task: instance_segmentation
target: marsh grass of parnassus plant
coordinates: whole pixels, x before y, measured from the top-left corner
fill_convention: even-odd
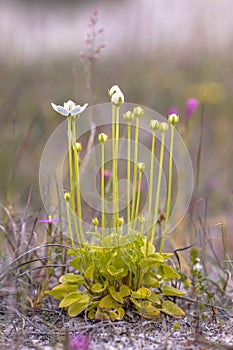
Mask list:
[[[138,159],[138,149],[140,126],[140,119],[143,118],[144,110],[139,106],[124,114],[124,118],[127,124],[127,181],[127,205],[125,209],[125,216],[127,220],[127,232],[123,235],[124,217],[119,215],[118,161],[119,142],[120,108],[124,101],[124,96],[119,86],[115,85],[108,91],[112,106],[111,133],[112,157],[112,211],[111,215],[105,213],[105,148],[109,136],[103,132],[98,135],[98,141],[101,147],[101,186],[101,224],[98,228],[99,221],[97,217],[92,217],[93,229],[93,235],[96,241],[95,246],[87,242],[82,223],[82,208],[79,170],[79,154],[82,148],[82,144],[76,141],[76,123],[81,113],[86,109],[87,105],[79,106],[70,100],[62,106],[52,104],[53,109],[67,118],[68,128],[67,132],[68,138],[69,179],[70,189],[64,193],[64,199],[66,203],[67,225],[71,246],[68,255],[74,257],[70,262],[76,273],[68,273],[60,277],[60,284],[45,293],[61,301],[59,306],[67,310],[69,315],[74,317],[85,311],[89,319],[104,320],[108,319],[113,321],[123,319],[126,309],[133,307],[138,314],[149,319],[154,318],[162,312],[175,317],[181,317],[185,315],[184,311],[173,301],[175,297],[181,297],[186,293],[174,287],[174,281],[180,280],[180,275],[169,261],[173,254],[164,252],[168,224],[171,208],[174,135],[175,127],[179,120],[179,116],[175,114],[168,115],[168,122],[150,121],[151,136],[151,150],[148,215],[147,220],[140,215],[140,200],[143,172],[146,165]],[[171,127],[170,138],[168,180],[166,212],[164,216],[164,223],[160,246],[156,247],[154,243],[156,230],[158,224],[162,169],[164,161],[164,137]],[[157,184],[153,183],[155,142],[157,132],[161,133],[159,165]],[[135,117],[134,150],[134,156],[131,160],[131,122]],[[152,192],[156,184],[156,190],[155,206],[152,206]],[[144,225],[148,226],[146,236],[139,230]],[[132,199],[130,188],[132,178]],[[133,167],[131,175],[131,162],[133,162]]]

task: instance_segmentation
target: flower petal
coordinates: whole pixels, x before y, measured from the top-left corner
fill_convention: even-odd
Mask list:
[[[85,110],[88,105],[87,103],[82,106],[78,105],[73,108],[70,112],[71,115],[74,116],[80,114]]]
[[[51,103],[52,108],[57,112],[60,114],[64,116],[68,116],[69,115],[69,111],[68,111],[63,107],[59,105],[57,105],[53,103]]]
[[[113,85],[109,90],[108,92],[110,97],[112,97],[113,94],[118,92],[122,92],[121,91],[118,85]]]
[[[57,112],[62,115],[65,116],[67,116],[71,113],[63,107],[59,105],[58,107],[57,105]]]

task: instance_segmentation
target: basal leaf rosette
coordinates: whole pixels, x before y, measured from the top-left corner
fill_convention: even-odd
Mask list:
[[[59,307],[66,309],[69,315],[73,317],[80,315],[85,312],[91,320],[109,320],[114,321],[123,319],[126,309],[133,309],[141,316],[148,319],[152,319],[162,313],[178,318],[184,316],[184,312],[178,305],[173,302],[174,297],[180,298],[186,293],[171,286],[171,282],[179,279],[181,277],[174,268],[169,265],[172,254],[155,252],[154,246],[150,245],[150,252],[146,257],[146,240],[142,234],[138,239],[119,248],[114,248],[90,247],[88,251],[85,251],[85,261],[83,260],[84,248],[68,251],[74,257],[69,264],[78,272],[65,274],[60,279],[60,284],[55,287],[50,291],[45,293],[52,296],[60,301]]]

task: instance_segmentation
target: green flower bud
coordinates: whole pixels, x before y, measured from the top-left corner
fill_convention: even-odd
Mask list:
[[[78,142],[76,142],[75,144],[74,142],[73,149],[76,150],[78,152],[80,152],[82,149],[82,144]]]
[[[96,217],[92,219],[92,223],[96,228],[99,224],[99,221],[97,217]]]
[[[125,112],[127,113],[123,113],[125,114],[123,115],[125,120],[127,123],[131,123],[134,118],[134,116],[133,112],[129,111]]]
[[[139,172],[143,172],[145,168],[145,163],[140,162],[139,164],[138,162],[137,168]]]
[[[144,224],[146,220],[145,218],[146,217],[142,215],[138,217],[138,219],[139,223]]]
[[[174,126],[175,125],[179,122],[179,115],[178,115],[174,113],[173,113],[169,115],[168,118],[169,123]]]
[[[158,120],[152,120],[151,118],[150,123],[150,127],[153,132],[154,132],[158,129],[159,129],[160,124]]]
[[[160,122],[160,127],[159,128],[160,132],[167,132],[169,128],[168,123],[164,122],[162,122],[161,124]]]
[[[69,202],[71,198],[71,194],[68,192],[67,191],[64,195],[65,200],[68,202]]]
[[[139,107],[135,107],[133,111],[134,116],[137,118],[138,118],[144,115],[144,109],[142,107],[138,106]]]
[[[117,225],[120,227],[124,225],[124,219],[125,218],[121,217],[117,219]]]
[[[104,133],[100,133],[98,136],[98,141],[101,143],[103,143],[107,141],[108,140],[108,136]]]

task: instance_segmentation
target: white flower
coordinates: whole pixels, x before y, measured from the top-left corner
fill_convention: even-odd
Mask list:
[[[111,102],[112,103],[117,106],[118,106],[124,103],[124,96],[122,92],[118,86],[116,85],[115,85],[111,87],[108,92],[109,96],[110,96]]]
[[[200,262],[197,262],[194,266],[194,270],[199,271],[200,271],[204,268],[203,267]]]
[[[57,105],[53,103],[51,103],[52,108],[57,112],[62,115],[67,117],[67,116],[71,115],[72,116],[80,115],[87,107],[88,105],[87,103],[82,106],[78,105],[74,102],[70,100],[66,102],[65,101],[64,106]]]

